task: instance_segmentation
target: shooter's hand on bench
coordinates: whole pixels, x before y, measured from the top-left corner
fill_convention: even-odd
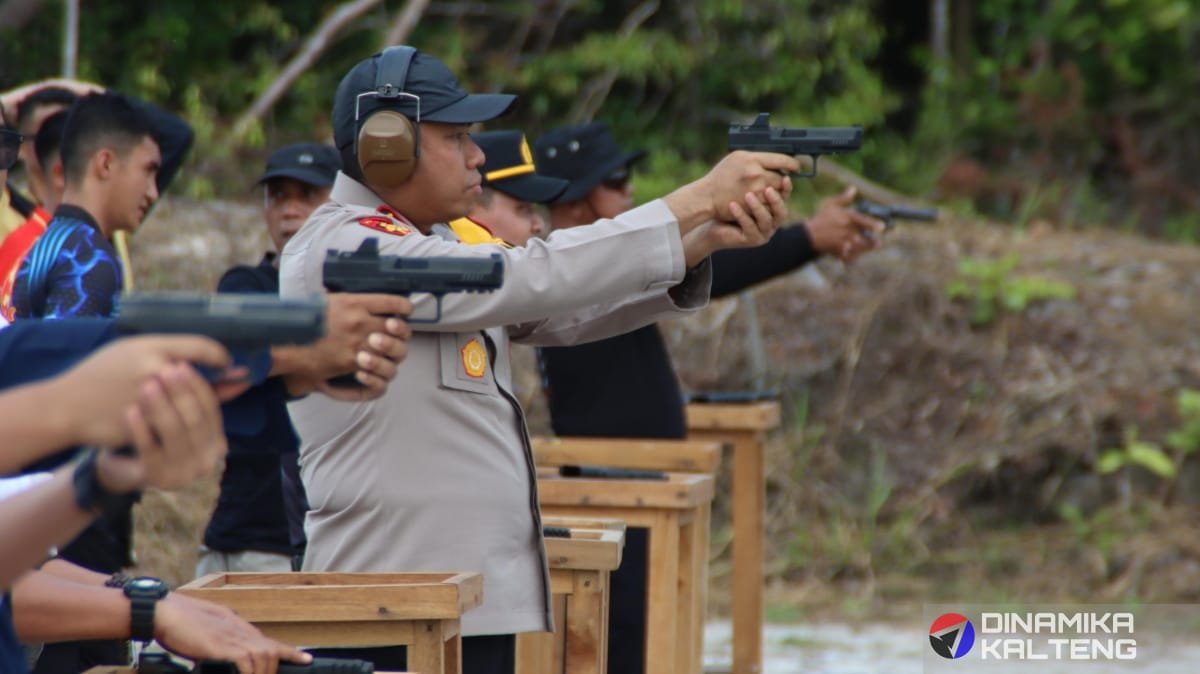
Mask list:
[[[280,660],[302,665],[311,662],[312,656],[292,647],[268,638],[257,629],[228,608],[202,600],[171,593],[157,607],[155,619],[155,636],[157,641],[170,651],[193,660],[223,660],[237,664],[239,674],[275,674]]]

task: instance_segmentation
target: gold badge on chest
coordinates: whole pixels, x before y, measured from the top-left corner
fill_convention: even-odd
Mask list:
[[[461,347],[461,356],[464,369],[467,375],[473,378],[481,378],[485,374],[488,359],[486,349],[477,338],[472,338]]]

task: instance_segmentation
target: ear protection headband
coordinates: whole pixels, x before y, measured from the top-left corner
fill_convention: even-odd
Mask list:
[[[410,67],[417,50],[410,46],[394,46],[384,50],[379,59],[374,89],[357,94],[355,108],[355,119],[359,129],[356,141],[356,154],[359,166],[368,183],[385,187],[395,187],[407,180],[414,172],[419,152],[420,97],[403,90]],[[359,108],[362,99],[367,96],[386,100],[413,99],[417,109],[415,122],[396,110],[383,109],[374,111],[360,121]]]

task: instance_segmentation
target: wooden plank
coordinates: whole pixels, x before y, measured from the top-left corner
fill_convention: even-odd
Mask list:
[[[711,530],[711,504],[705,504],[698,509],[694,530],[699,534],[695,539],[695,552],[693,556],[694,565],[693,570],[694,578],[692,603],[693,607],[693,672],[703,672],[704,631],[707,605],[709,560],[709,534]]]
[[[691,440],[656,440],[560,437],[556,438],[536,437],[531,439],[535,461],[538,466],[589,465],[688,473],[715,473],[719,466],[722,448],[719,443]]]
[[[282,642],[299,647],[366,647],[408,645],[414,642],[413,621],[379,622],[354,622],[346,621],[325,623],[315,622],[256,622],[252,623],[265,635]]]
[[[694,665],[693,643],[695,615],[699,608],[694,605],[696,580],[695,575],[695,557],[699,554],[696,548],[700,537],[697,530],[697,517],[693,521],[680,527],[677,581],[677,588],[676,637],[672,643],[676,653],[676,670],[682,674],[699,674],[699,670]]]
[[[190,588],[212,588],[228,586],[258,586],[267,587],[312,586],[388,585],[432,585],[473,583],[475,574],[459,572],[385,572],[381,573],[315,572],[295,572],[279,573],[257,572],[221,572],[208,574],[190,582],[186,586]]]
[[[736,430],[765,431],[777,428],[781,425],[781,408],[778,401],[764,401],[760,402],[740,404],[692,403],[687,405],[685,411],[688,431],[707,430]]]
[[[545,543],[549,567],[562,569],[614,570],[620,566],[624,541],[624,531],[585,530],[571,529],[572,538],[547,537]]]
[[[413,632],[413,640],[407,650],[407,667],[415,672],[439,674],[461,674],[461,666],[452,672],[446,669],[446,659],[445,638],[442,633],[442,623],[438,621],[415,621]]]
[[[482,604],[482,578],[480,574],[414,574],[419,583],[411,585],[398,584],[405,574],[250,574],[221,574],[224,578],[212,579],[210,575],[179,588],[181,594],[205,599],[229,607],[250,622],[291,622],[382,621],[459,618],[465,611]],[[390,580],[392,584],[356,584],[362,581],[375,581]],[[300,584],[289,583],[292,575],[299,576]],[[442,582],[431,582],[436,578],[443,578]],[[336,581],[353,584],[337,585]],[[272,586],[272,582],[288,583]],[[208,587],[194,587],[196,583]]]
[[[462,643],[458,622],[451,624],[443,620],[442,625],[443,650],[444,654],[443,661],[444,674],[462,674]]]
[[[562,478],[539,471],[539,496],[542,504],[681,509],[694,508],[697,504],[711,500],[714,492],[714,481],[711,475],[670,473],[666,481],[644,480],[622,480]]]
[[[570,529],[607,530],[618,530],[624,532],[626,528],[625,523],[619,519],[609,518],[581,517],[568,517],[548,515],[543,514],[542,520],[543,526],[556,526]]]
[[[757,674],[762,668],[764,556],[763,536],[765,515],[765,503],[763,438],[761,433],[754,433],[740,440],[734,452],[734,459],[732,496],[734,517],[733,574],[732,580],[733,674]]]
[[[568,598],[564,631],[565,647],[565,674],[606,674],[605,633],[607,629],[608,614],[603,611],[605,596],[608,590],[608,571],[584,571],[574,572],[574,589]]]
[[[666,672],[685,674],[677,667],[676,652],[673,642],[677,635],[679,551],[679,528],[676,514],[669,511],[657,511],[655,515],[656,523],[651,528],[649,539],[647,598],[647,620],[645,672]]]

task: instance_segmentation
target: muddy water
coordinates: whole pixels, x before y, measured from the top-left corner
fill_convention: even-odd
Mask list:
[[[1145,633],[1138,634],[1140,652],[1137,660],[1124,662],[1020,662],[990,663],[985,668],[981,663],[933,659],[932,667],[926,660],[929,648],[925,627],[918,624],[894,624],[876,623],[854,624],[831,622],[816,624],[767,625],[764,630],[764,674],[933,674],[937,672],[979,672],[1003,674],[1188,674],[1200,673],[1200,633],[1194,628],[1187,628],[1168,635]],[[726,669],[731,661],[731,628],[729,622],[712,622],[705,626],[705,668]]]
[[[764,628],[764,674],[877,674],[885,671],[891,674],[921,674],[924,651],[929,645],[920,627],[884,624],[851,625],[840,623],[768,625]],[[712,622],[705,626],[705,667],[718,667],[731,663],[732,632],[729,622]]]

